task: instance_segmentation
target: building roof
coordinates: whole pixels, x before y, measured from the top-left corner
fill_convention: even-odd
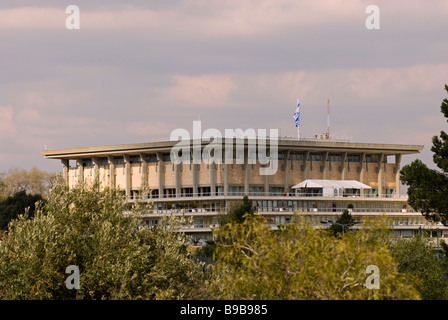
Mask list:
[[[347,189],[371,189],[371,187],[365,184],[359,182],[355,180],[325,180],[311,179],[307,179],[296,185],[292,187],[293,189],[304,188],[327,188],[340,189],[338,188]]]
[[[372,143],[363,143],[347,142],[331,140],[302,140],[298,141],[293,139],[279,138],[278,143],[278,149],[279,153],[285,151],[308,152],[336,152],[359,153],[394,155],[401,154],[413,154],[418,153],[423,149],[423,145],[384,144]],[[159,141],[142,143],[102,146],[45,150],[40,152],[45,158],[56,159],[67,159],[122,155],[137,155],[143,153],[168,152],[180,141],[163,140],[165,141]],[[204,146],[209,143],[201,139],[198,143]],[[245,143],[245,148],[247,148],[248,141],[246,138]],[[191,145],[195,144],[195,140],[190,140]],[[270,141],[266,141],[266,147],[269,146]],[[223,150],[224,148],[224,140],[223,142]]]

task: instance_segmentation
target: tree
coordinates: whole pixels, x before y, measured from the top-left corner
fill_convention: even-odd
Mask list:
[[[34,212],[36,208],[35,204],[40,201],[44,201],[41,195],[29,195],[24,191],[20,191],[15,194],[0,202],[0,230],[7,230],[9,222],[14,219],[17,219],[19,215],[24,215],[26,212],[26,218],[31,218],[34,216]]]
[[[33,169],[26,170],[18,168],[13,168],[6,172],[2,172],[0,175],[0,199],[9,197],[20,191],[25,191],[30,194],[38,194],[47,197],[50,189],[56,182],[58,177],[56,173],[52,173],[41,170],[35,167],[31,168]]]
[[[232,222],[221,227],[218,232],[217,249],[218,258],[213,270],[214,275],[210,282],[210,290],[212,297],[220,299],[277,299],[281,300],[294,299],[418,299],[419,295],[403,275],[398,272],[396,264],[384,240],[388,233],[386,223],[366,224],[356,232],[352,232],[342,237],[334,237],[327,232],[300,221],[291,223],[274,232],[270,230],[266,220],[259,215],[247,216],[243,223]],[[377,266],[380,271],[380,289],[369,289],[365,287],[368,277],[366,270],[369,265]]]
[[[37,206],[34,218],[30,220],[20,218],[11,222],[8,233],[0,243],[0,300],[5,299],[186,299],[197,298],[203,285],[203,276],[202,265],[194,261],[188,252],[188,242],[184,234],[177,232],[184,221],[170,217],[165,217],[157,228],[142,227],[138,215],[145,212],[145,206],[138,203],[129,208],[125,197],[117,189],[109,189],[99,192],[93,187],[78,187],[70,190],[64,185],[58,185],[53,188],[45,208],[42,204]],[[80,273],[80,289],[67,289],[65,282],[69,275],[65,273],[67,266],[78,266]]]
[[[337,219],[335,223],[333,223],[329,229],[332,234],[336,236],[337,235],[344,234],[350,230],[351,228],[356,222],[348,210],[344,210],[341,216]]]
[[[437,259],[435,248],[431,238],[421,235],[417,235],[411,239],[391,238],[389,246],[392,254],[398,263],[398,270],[408,276],[412,281],[415,287],[419,292],[422,298],[426,300],[444,300],[448,299],[448,282],[446,278],[447,262],[443,259]]]
[[[243,198],[242,202],[238,202],[230,207],[227,213],[222,215],[219,217],[220,225],[224,225],[233,221],[235,221],[238,223],[242,223],[245,219],[245,215],[248,214],[249,216],[253,215],[256,210],[257,209],[253,206],[252,205],[251,200],[249,199],[247,195],[246,194]]]
[[[433,161],[441,171],[430,169],[423,163],[419,160],[416,160],[410,164],[403,167],[400,173],[400,178],[402,182],[408,186],[408,203],[416,210],[421,212],[429,220],[435,222],[441,222],[445,225],[448,225],[448,197],[446,196],[448,192],[448,134],[441,130],[440,137],[435,136],[431,139],[433,144],[431,150],[434,154]],[[446,119],[448,116],[448,100],[446,97],[442,102],[441,107],[441,111]],[[448,94],[448,85],[445,85],[445,89]]]

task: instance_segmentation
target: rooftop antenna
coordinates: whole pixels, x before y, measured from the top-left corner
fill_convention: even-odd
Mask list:
[[[329,107],[330,103],[330,101],[331,100],[327,99],[327,137],[329,140],[330,134],[330,105]]]

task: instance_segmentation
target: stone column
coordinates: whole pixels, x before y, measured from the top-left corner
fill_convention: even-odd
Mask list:
[[[345,180],[346,178],[346,166],[347,156],[347,152],[343,152],[341,155],[341,164],[339,169],[341,174],[341,180]]]
[[[76,159],[78,174],[78,185],[83,185],[84,183],[84,173],[82,160],[83,159],[79,158],[77,159]]]
[[[108,156],[109,168],[110,186],[111,188],[115,188],[115,166],[113,156]]]
[[[264,188],[264,192],[265,196],[269,196],[270,187],[269,180],[269,175],[265,175]]]
[[[94,167],[94,180],[93,178],[94,183],[100,183],[99,172],[99,168],[98,159],[97,157],[93,157],[92,160]]]
[[[327,167],[328,155],[328,151],[324,152],[323,151],[322,157],[323,155],[321,169],[322,175],[322,179],[327,179]]]
[[[69,184],[69,159],[61,159],[62,169],[62,176],[64,180],[65,184]]]
[[[383,186],[384,168],[384,154],[379,154],[378,157],[378,197],[382,197],[383,195]]]
[[[304,180],[307,180],[308,178],[308,165],[309,151],[306,151],[304,154],[304,156],[303,163],[301,168],[304,173]]]
[[[288,161],[290,153],[290,150],[288,150],[284,152],[284,193],[288,193],[289,185],[289,170]]]
[[[125,193],[127,198],[129,198],[131,194],[131,171],[130,156],[128,155],[124,155],[125,169],[125,178],[126,176],[125,183]]]
[[[157,152],[156,154],[158,162],[157,166],[158,176],[158,182],[159,198],[163,198],[164,184],[164,166],[163,157],[162,153]]]
[[[145,154],[140,154],[141,166],[141,174],[142,178],[141,183],[141,188],[143,191],[142,195],[142,199],[147,199],[148,197],[148,193],[146,192],[150,191],[146,188],[148,188],[148,167],[147,163],[146,156]]]
[[[209,165],[210,175],[210,180],[211,196],[215,196],[216,194],[216,165],[214,162]]]
[[[360,157],[360,165],[359,170],[360,182],[363,183],[364,183],[364,180],[365,168],[367,164],[365,162],[366,153],[362,153]],[[360,191],[361,196],[365,195],[364,194],[364,188],[361,188]]]
[[[175,179],[176,197],[181,197],[181,177],[182,163],[178,164],[175,164],[174,166],[175,172],[174,170]]]
[[[396,196],[399,197],[400,197],[401,188],[400,175],[400,167],[402,155],[400,154],[396,154],[395,157],[395,165],[396,183],[395,181],[396,186],[395,191],[396,189]]]
[[[228,180],[228,168],[226,163],[225,162],[222,164],[223,168],[223,174],[224,192],[224,196],[227,196],[228,194],[228,187],[229,189]]]
[[[243,170],[244,168],[244,193],[245,195],[249,195],[249,183],[248,166],[249,168],[248,159],[248,152],[245,152],[244,159]]]

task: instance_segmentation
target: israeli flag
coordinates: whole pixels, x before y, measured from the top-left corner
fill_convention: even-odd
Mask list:
[[[299,111],[300,107],[300,102],[298,98],[297,100],[297,107],[295,112],[294,115],[295,126],[297,127],[299,126],[300,110]]]

